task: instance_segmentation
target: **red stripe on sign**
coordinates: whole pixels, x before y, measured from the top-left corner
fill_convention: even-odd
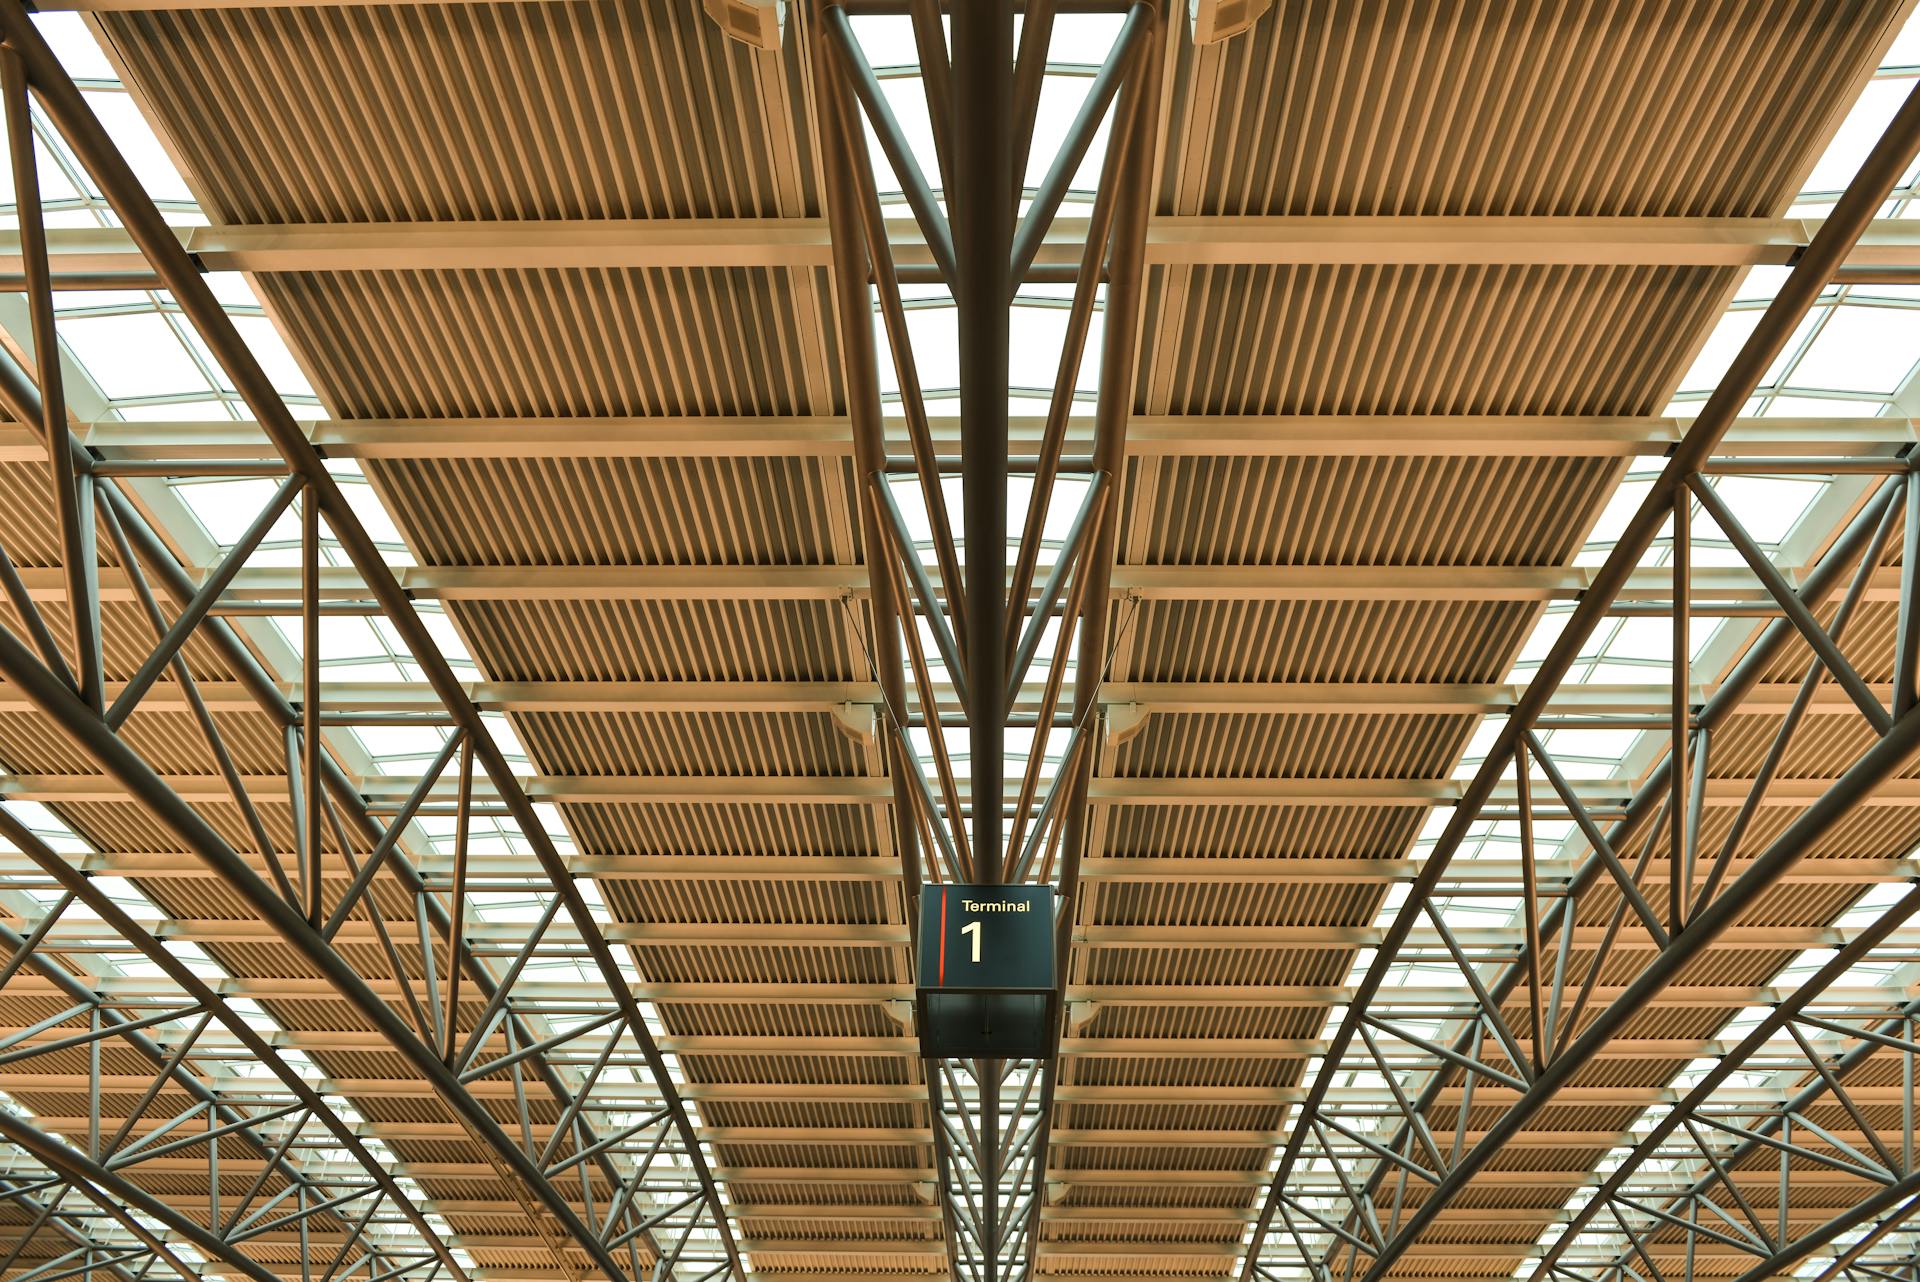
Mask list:
[[[938,983],[943,986],[945,966],[946,951],[947,891],[943,886],[941,893],[939,946],[938,959]]]

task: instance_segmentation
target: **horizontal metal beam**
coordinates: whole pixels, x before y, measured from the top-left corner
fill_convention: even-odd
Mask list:
[[[1167,216],[1148,222],[1145,253],[1148,265],[1566,265],[1743,267],[1789,264],[1817,234],[1822,220],[1761,218],[1449,216]],[[830,268],[832,253],[826,218],[797,217],[181,226],[179,241],[205,270],[261,273],[410,270],[673,268]],[[126,233],[116,229],[50,228],[47,237],[53,275],[146,271],[146,261]],[[1901,219],[1881,219],[1872,226],[1846,261],[1852,266],[1911,266],[1920,262],[1920,229]],[[1073,268],[1083,256],[1088,220],[1062,217],[1051,224],[1035,264]],[[888,226],[895,265],[908,269],[934,266],[926,243],[911,219],[890,219]],[[0,273],[18,275],[24,270],[17,231],[0,232]]]
[[[1151,264],[1225,264],[1587,265],[1740,267],[1790,264],[1824,224],[1818,219],[1398,215],[1394,216],[1253,216],[1157,217],[1149,224],[1147,260]],[[1871,225],[1846,261],[1860,265],[1911,265],[1920,259],[1920,230],[1884,218]]]
[[[1149,1006],[1248,1007],[1341,1005],[1353,999],[1351,985],[1068,984],[1063,991],[1067,1000],[1094,1006]],[[639,987],[648,1001],[665,1004],[781,1002],[816,1005],[845,1005],[911,1001],[915,992],[910,984],[815,982],[743,982],[731,981],[643,983]],[[1778,1004],[1791,989],[1762,985],[1689,985],[1670,988],[1649,1003],[1660,1008],[1730,1008]],[[207,987],[222,997],[293,1003],[338,1001],[317,979],[277,977],[210,980]],[[1892,998],[1920,998],[1920,984],[1828,989],[1810,1009],[1841,1016],[1884,1018],[1894,1007]],[[542,980],[517,983],[510,1008],[537,1013],[543,1006],[588,1003],[598,992],[591,980]],[[145,977],[105,975],[87,981],[103,999],[119,1004],[179,1004],[179,990]],[[1392,1006],[1401,1009],[1460,1010],[1471,1003],[1445,988],[1407,988],[1396,993]],[[55,996],[66,991],[46,979],[23,975],[8,982],[6,996]],[[403,990],[393,980],[369,980],[370,987],[381,996],[399,1000]],[[1620,986],[1597,985],[1592,991],[1594,1001],[1620,995]],[[378,1094],[398,1086],[357,1083],[355,1091]],[[22,1079],[10,1073],[5,1080],[16,1085]]]
[[[633,804],[724,804],[803,805],[886,804],[893,797],[885,777],[853,776],[534,776],[521,780],[524,794],[535,802]],[[0,775],[0,798],[52,803],[124,800],[127,791],[106,775]],[[160,777],[182,800],[194,805],[232,799],[225,778],[218,775],[169,775]],[[359,778],[355,787],[375,810],[398,808],[419,783],[418,779],[398,776]],[[285,775],[240,775],[239,786],[254,800],[285,804],[288,796]],[[438,782],[428,793],[429,802],[453,803],[459,794],[459,780]],[[493,804],[498,795],[492,785],[475,782],[472,791],[476,805]]]
[[[1591,567],[1539,566],[1488,567],[1123,565],[1113,569],[1112,591],[1141,600],[1222,600],[1247,601],[1328,600],[1377,600],[1542,602],[1579,599],[1591,585],[1597,571]],[[1691,578],[1695,603],[1730,601],[1757,605],[1772,600],[1753,573],[1741,567],[1698,567]],[[1672,599],[1672,572],[1651,568],[1633,572],[1616,598],[1623,602],[1665,602]],[[1899,569],[1891,568],[1874,573],[1863,599],[1875,601],[1898,600]],[[1796,589],[1804,575],[1783,569],[1783,577]]]
[[[666,566],[564,567],[419,566],[394,568],[393,574],[414,601],[631,600],[765,599],[839,601],[849,593],[865,594],[869,582],[863,566]],[[239,569],[223,602],[229,605],[276,601],[297,614],[299,568],[251,567]],[[324,567],[319,574],[319,591],[323,602],[366,602],[371,595],[357,572],[348,567]],[[20,576],[35,601],[64,600],[66,588],[58,570],[22,568]],[[103,602],[132,602],[135,598],[126,576],[116,567],[102,567],[100,597]],[[212,571],[188,568],[198,582]]]
[[[619,805],[703,804],[712,805],[882,805],[893,800],[886,778],[877,776],[531,775],[520,781],[528,798],[542,802]],[[1448,806],[1463,794],[1463,782],[1449,778],[1368,778],[1364,779],[1197,777],[1115,778],[1102,776],[1089,782],[1088,797],[1096,805],[1312,806]],[[49,803],[115,801],[127,795],[110,777],[88,774],[0,774],[0,797]],[[373,808],[382,811],[398,807],[419,781],[400,777],[361,776],[353,784]],[[1574,787],[1585,805],[1603,816],[1632,797],[1632,781],[1624,779],[1579,780]],[[163,775],[166,785],[190,804],[232,799],[226,779],[218,775]],[[1772,779],[1760,805],[1801,807],[1816,798],[1831,778]],[[1704,802],[1713,807],[1740,805],[1755,783],[1749,778],[1715,778],[1704,783]],[[1869,805],[1920,806],[1920,779],[1895,779],[1877,790]],[[288,799],[284,775],[245,775],[238,782],[249,796],[272,804]],[[1530,790],[1536,807],[1550,811],[1558,802],[1550,787],[1536,781]],[[451,803],[458,793],[456,780],[429,789],[428,803]],[[495,796],[492,787],[474,784],[475,804],[491,804]],[[1515,800],[1513,785],[1505,783],[1491,794],[1495,804]],[[1006,785],[1009,802],[1017,792],[1017,780]]]
[[[938,1218],[938,1207],[843,1205],[816,1205],[819,1215],[868,1223],[901,1222],[895,1235],[801,1239],[766,1237],[741,1239],[742,1250],[838,1256],[935,1256],[944,1248],[908,1233],[913,1222]],[[1232,1244],[1192,1242],[1176,1238],[1119,1236],[1092,1241],[1056,1242],[1039,1249],[1057,1256],[1136,1255],[1159,1260],[1231,1259],[1237,1254]],[[1408,1251],[1409,1257],[1439,1260],[1505,1256],[1528,1259],[1532,1249],[1525,1244],[1468,1239],[1459,1242],[1418,1244]],[[333,1247],[343,1238],[339,1231],[314,1228],[304,1238],[295,1229],[252,1234],[247,1241],[254,1246],[290,1246],[305,1241]],[[493,1232],[462,1235],[474,1250],[535,1250],[543,1246],[543,1239],[530,1235]],[[1173,1215],[1155,1207],[1150,1214],[1153,1221],[1246,1223],[1243,1213],[1215,1208],[1179,1208]],[[1076,1215],[1059,1217],[1086,1223],[1129,1223],[1136,1231],[1144,1216],[1138,1207],[1075,1207]],[[1491,1221],[1549,1227],[1559,1221],[1542,1217],[1548,1213],[1528,1211],[1511,1214],[1503,1209],[1494,1217],[1483,1212],[1479,1224],[1497,1232]],[[1696,1245],[1692,1256],[1700,1263],[1750,1261],[1754,1256],[1716,1245]],[[736,1220],[791,1221],[809,1218],[801,1214],[755,1208],[752,1214],[732,1216]],[[1795,1222],[1816,1222],[1803,1212],[1789,1215]],[[1444,1220],[1457,1228],[1470,1227],[1471,1220]],[[783,1279],[790,1275],[782,1269],[776,1275]]]
[[[678,1055],[779,1055],[920,1057],[918,1036],[869,1034],[833,1036],[799,1032],[789,1035],[670,1034],[659,1038],[661,1050]],[[1322,1038],[1221,1037],[1163,1038],[1066,1036],[1061,1043],[1062,1054],[1130,1058],[1202,1057],[1256,1060],[1309,1058],[1324,1055],[1329,1043]],[[1737,1039],[1694,1038],[1616,1038],[1597,1054],[1599,1059],[1679,1060],[1726,1055],[1739,1043]],[[377,1033],[358,1030],[283,1030],[267,1038],[278,1049],[383,1052]],[[226,1035],[212,1035],[205,1042],[210,1051],[228,1051],[239,1045]],[[1423,1052],[1396,1054],[1389,1048],[1389,1058],[1424,1065],[1433,1061]],[[55,1032],[39,1032],[16,1043],[19,1049],[57,1039]],[[798,1132],[788,1128],[768,1128],[767,1136]],[[1764,940],[1747,940],[1745,948],[1768,948]],[[577,1063],[590,1063],[593,1055],[581,1051]],[[1596,1138],[1590,1141],[1605,1148],[1612,1141]],[[809,1131],[798,1143],[816,1142]],[[784,1142],[764,1136],[755,1143]],[[1522,1037],[1517,1042],[1524,1051],[1531,1045]],[[567,1063],[569,1057],[559,1054],[554,1062]],[[1722,949],[1742,946],[1728,942]]]
[[[1412,881],[1422,869],[1419,860],[1289,856],[1231,858],[1094,856],[1083,861],[1081,879],[1112,882],[1234,882],[1250,884],[1348,885]],[[571,875],[591,880],[777,881],[788,882],[854,881],[891,883],[901,877],[902,862],[891,856],[574,854],[566,859]],[[1920,858],[1861,857],[1809,860],[1784,873],[1779,884],[1872,884],[1920,879]],[[104,851],[75,854],[68,861],[77,870],[91,876],[210,878],[216,876],[179,851]],[[540,878],[539,864],[527,855],[501,852],[469,855],[468,885],[476,888]],[[1523,875],[1520,861],[1491,858],[1465,861],[1449,869],[1442,883],[1450,888],[1518,887]],[[0,874],[23,886],[47,883],[30,861],[14,852],[0,851]],[[428,885],[448,882],[453,872],[452,856],[432,852],[417,859],[415,870]],[[1574,878],[1583,863],[1579,859],[1540,859],[1535,866],[1538,879],[1547,886]],[[1670,871],[1665,859],[1650,859],[1643,880],[1661,885]],[[1726,874],[1736,877],[1750,866],[1749,859],[1730,860]],[[858,985],[837,985],[837,991],[861,992]]]
[[[641,805],[882,805],[892,800],[883,778],[868,776],[533,776],[523,779],[524,792],[533,800],[564,804]],[[1089,784],[1089,798],[1096,805],[1126,805],[1368,807],[1450,806],[1461,796],[1460,782],[1452,779],[1186,778],[1121,779],[1098,777]],[[0,776],[0,798],[48,803],[115,801],[126,795],[110,780],[98,775],[44,774]],[[163,781],[187,802],[199,803],[231,798],[221,776],[169,775]],[[1578,785],[1583,803],[1603,815],[1625,801],[1631,791],[1626,780],[1591,780]],[[1761,805],[1804,806],[1829,779],[1773,780]],[[376,812],[396,809],[411,789],[398,779],[362,777],[356,786]],[[1739,805],[1751,789],[1752,779],[1713,779],[1705,785],[1705,803],[1714,807]],[[287,801],[284,776],[240,776],[239,783],[250,797],[275,805]],[[1872,805],[1920,806],[1920,780],[1898,780],[1880,790]],[[428,792],[429,803],[451,803],[456,791],[451,784]],[[1550,807],[1556,800],[1543,785],[1532,789],[1536,806]],[[476,805],[492,804],[492,789],[475,786]],[[1493,794],[1495,803],[1514,801],[1509,784]]]
[[[1210,682],[1109,682],[1102,685],[1102,703],[1133,706],[1146,713],[1367,715],[1374,714],[1476,715],[1503,710],[1517,703],[1524,687],[1516,684],[1463,684],[1404,682]],[[1558,689],[1545,707],[1547,717],[1667,715],[1673,703],[1670,684],[1572,684]],[[1754,713],[1785,713],[1800,691],[1797,683],[1761,683],[1741,700],[1740,709]],[[1836,685],[1821,685],[1811,698],[1808,711],[1857,713],[1857,706]],[[1701,706],[1719,690],[1717,682],[1692,686],[1689,703]],[[1884,701],[1891,699],[1892,686],[1869,687]]]
[[[1243,566],[1119,565],[1112,570],[1112,593],[1141,600],[1289,601],[1370,600],[1543,602],[1578,599],[1592,583],[1592,568],[1560,566]],[[865,566],[512,566],[444,565],[395,568],[395,577],[415,601],[503,601],[765,599],[835,601],[868,591]],[[222,603],[237,607],[260,602],[290,603],[296,599],[299,570],[251,566],[238,571]],[[1700,567],[1693,576],[1694,600],[1763,605],[1771,600],[1760,581],[1744,567]],[[1618,599],[1659,604],[1671,599],[1671,574],[1663,569],[1634,571]],[[329,567],[320,571],[320,593],[325,602],[364,602],[368,592],[357,574],[349,568]],[[60,570],[24,567],[19,575],[36,601],[64,601],[66,590]],[[1863,597],[1871,602],[1897,600],[1899,569],[1890,567],[1874,573]],[[132,588],[117,567],[101,567],[101,600],[132,601]],[[1796,587],[1803,574],[1787,568],[1782,577]]]
[[[464,687],[473,703],[485,711],[530,712],[590,711],[633,713],[734,712],[769,713],[835,712],[848,704],[880,704],[879,685],[869,682],[802,682],[586,681],[470,682]],[[428,682],[325,682],[319,695],[327,713],[441,713],[445,707]],[[197,694],[211,712],[257,711],[258,705],[251,688],[238,682],[197,682]],[[139,707],[145,711],[190,711],[190,705],[178,685],[162,684],[143,696]],[[32,704],[13,686],[0,685],[0,713],[31,712]],[[302,703],[305,694],[299,682],[283,682],[278,686],[289,702]],[[108,684],[106,698],[111,702],[121,687]]]
[[[710,922],[612,922],[601,927],[609,940],[620,944],[736,948],[746,945],[862,948],[906,946],[910,937],[906,924]],[[1384,928],[1363,926],[1095,925],[1076,926],[1071,938],[1088,947],[1139,948],[1346,950],[1379,946]],[[1719,950],[1832,948],[1842,945],[1859,933],[1855,928],[1828,926],[1730,927],[1710,946]],[[257,943],[275,940],[267,924],[252,918],[164,918],[150,924],[151,933],[166,941]],[[1455,927],[1452,937],[1469,952],[1507,953],[1518,949],[1526,936],[1518,927]],[[524,928],[516,923],[475,922],[465,932],[476,952],[516,946],[524,940]],[[106,941],[107,935],[90,922],[58,922],[46,938],[66,948]],[[372,942],[378,938],[370,923],[349,920],[334,936],[347,942]],[[1576,948],[1596,947],[1609,936],[1605,925],[1576,927],[1571,937]],[[1896,931],[1883,946],[1890,951],[1909,951],[1920,946],[1920,926]],[[1417,929],[1408,936],[1412,949],[1442,953],[1444,940],[1430,929]],[[1631,950],[1652,947],[1652,940],[1629,925],[1619,933],[1614,947]],[[578,942],[576,931],[557,923],[542,937],[557,948]],[[1409,1003],[1420,1004],[1420,994],[1414,993]]]
[[[1177,778],[1121,779],[1097,776],[1089,785],[1089,797],[1098,805],[1291,805],[1295,806],[1454,805],[1463,794],[1465,785],[1457,779],[1323,779]],[[1574,790],[1591,811],[1606,815],[1633,796],[1633,781],[1622,779],[1577,780]],[[1794,779],[1771,779],[1760,805],[1800,807],[1811,803],[1833,779]],[[1714,777],[1703,784],[1705,804],[1716,807],[1742,804],[1753,789],[1754,779]],[[1877,790],[1867,805],[1920,805],[1920,780],[1892,780]],[[1558,809],[1558,800],[1551,788],[1536,781],[1529,790],[1536,809],[1550,813]],[[1511,783],[1503,783],[1490,793],[1493,804],[1512,804],[1517,794]]]
[[[1102,685],[1100,703],[1161,714],[1478,715],[1511,707],[1521,694],[1519,685],[1421,682],[1119,682]],[[716,713],[839,713],[850,705],[879,706],[880,686],[864,681],[652,681],[550,680],[468,683],[465,688],[474,704],[486,711],[525,713],[584,711],[639,714]],[[1654,716],[1671,709],[1671,688],[1661,684],[1594,684],[1563,687],[1547,705],[1547,716]],[[327,713],[438,713],[444,706],[425,682],[348,682],[325,682],[320,695]],[[196,690],[211,712],[256,710],[253,694],[240,682],[200,682]],[[1798,695],[1798,683],[1764,683],[1741,700],[1741,709],[1753,713],[1783,713]],[[1809,712],[1855,714],[1857,707],[1839,687],[1828,683],[1814,691]],[[191,711],[180,688],[163,684],[141,698],[141,711]],[[32,704],[15,688],[0,683],[0,713],[32,712]],[[1716,694],[1717,683],[1694,685],[1688,700],[1697,706]],[[949,684],[935,683],[943,710],[959,706]],[[299,683],[280,683],[281,692],[296,705],[305,698]],[[1867,687],[1885,702],[1891,698],[1891,684]],[[110,703],[120,688],[109,684],[105,694]]]
[[[1412,881],[1420,874],[1423,861],[1414,859],[1275,857],[1216,858],[1169,856],[1099,856],[1083,861],[1081,880],[1118,881],[1185,881],[1265,883],[1301,885]],[[1920,859],[1839,858],[1802,862],[1782,876],[1780,884],[1831,884],[1852,881],[1867,883],[1892,882],[1920,878]],[[1462,861],[1449,867],[1441,884],[1451,887],[1518,887],[1524,874],[1521,860],[1487,858]],[[1585,860],[1540,858],[1533,865],[1539,881],[1548,886],[1574,878]],[[1651,859],[1643,875],[1648,884],[1663,884],[1671,869],[1666,859]],[[1736,876],[1750,865],[1750,859],[1729,860],[1727,875]],[[7,867],[0,854],[0,869]]]
[[[683,1098],[720,1101],[868,1103],[910,1103],[925,1097],[914,1085],[864,1082],[824,1083],[799,1080],[749,1082],[693,1083],[679,1089]],[[1166,1086],[1062,1084],[1055,1097],[1062,1102],[1118,1104],[1211,1104],[1273,1106],[1300,1103],[1306,1096],[1305,1086]],[[1560,1099],[1566,1106],[1651,1107],[1677,1102],[1687,1092],[1671,1087],[1621,1085],[1569,1089]],[[430,1099],[431,1087],[417,1079],[320,1078],[312,1084],[323,1093],[351,1096]],[[1796,1093],[1790,1089],[1750,1087],[1716,1091],[1716,1104],[1727,1112],[1776,1110]],[[213,1072],[204,1075],[231,1103],[282,1102],[287,1098],[256,1078]],[[1383,1116],[1396,1105],[1385,1087],[1336,1088],[1328,1097],[1345,1108],[1380,1110]],[[75,1080],[70,1074],[9,1072],[8,1090],[69,1092]],[[594,1094],[611,1102],[657,1102],[657,1089],[642,1081],[601,1085]],[[1898,1105],[1905,1096],[1900,1086],[1851,1087],[1848,1093],[1859,1105]],[[506,1100],[515,1098],[511,1081],[504,1077],[475,1080],[470,1086],[476,1098]],[[101,1078],[103,1097],[144,1089],[150,1078],[107,1074]],[[1476,1085],[1473,1098],[1489,1108],[1511,1102],[1519,1093],[1484,1081]],[[1437,1106],[1450,1107],[1462,1103],[1462,1090],[1456,1085],[1437,1095]],[[395,1168],[396,1175],[414,1174],[415,1167]],[[1769,1000],[1762,989],[1754,991],[1757,1001]],[[474,1169],[492,1169],[476,1161]]]
[[[1461,415],[1310,415],[1137,416],[1130,421],[1126,450],[1133,457],[1298,455],[1316,456],[1656,457],[1679,440],[1688,419],[1654,416]],[[330,457],[354,459],[652,457],[852,457],[851,428],[845,417],[717,417],[322,420],[304,424],[310,440]],[[1840,457],[1881,454],[1920,441],[1913,419],[1895,417],[1738,419],[1721,446],[1722,456]],[[277,453],[257,425],[225,420],[147,423],[99,422],[80,433],[89,449],[107,461],[278,459]],[[0,461],[38,461],[44,456],[40,438],[32,429],[0,424]],[[1043,437],[1044,419],[1025,416],[1010,418],[1010,450],[1015,458],[1033,458]],[[959,419],[948,415],[928,421],[934,449],[958,465]],[[1068,426],[1065,450],[1071,456],[1092,450],[1091,428],[1076,421]]]
[[[566,859],[570,875],[598,880],[804,881],[891,881],[901,876],[901,861],[895,857],[874,855],[658,855],[634,854],[597,855],[573,852]],[[180,852],[150,851],[98,851],[69,855],[69,865],[86,874],[135,877],[210,878],[217,875],[189,862],[192,857]],[[468,884],[477,888],[490,882],[543,877],[539,863],[529,855],[504,852],[470,852]],[[445,882],[451,878],[455,861],[449,853],[430,852],[416,859],[413,867],[425,883]],[[0,873],[21,885],[44,883],[31,861],[12,851],[0,851]],[[1843,871],[1848,876],[1870,877],[1872,861],[1848,861]]]
[[[939,1217],[939,1208],[930,1204],[871,1204],[814,1202],[810,1203],[762,1203],[732,1207],[732,1218],[772,1220],[810,1219],[828,1216],[866,1221],[898,1220],[915,1221]],[[515,1203],[471,1198],[448,1198],[420,1203],[430,1212],[446,1215],[494,1215],[519,1212]],[[194,1212],[206,1211],[210,1204],[209,1198],[202,1196],[169,1196],[168,1203],[177,1209]],[[462,1240],[490,1246],[517,1239],[505,1235],[466,1234]]]

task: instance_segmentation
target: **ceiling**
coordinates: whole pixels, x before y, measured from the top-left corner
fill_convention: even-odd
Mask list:
[[[861,402],[837,309],[812,6],[790,5],[778,49],[730,40],[691,0],[80,4],[43,22],[394,570],[532,809],[487,779],[471,820],[473,962],[514,990],[518,1037],[556,1039],[526,1082],[500,1070],[461,1085],[501,1133],[577,1160],[556,1193],[591,1228],[657,1132],[661,1226],[687,1228],[683,1280],[731,1265],[780,1282],[981,1276],[955,1238],[942,1162],[980,1087],[920,1058],[911,943],[919,855],[904,850],[856,440]],[[1096,412],[1126,427],[1063,1028],[1039,1145],[1035,1277],[1262,1276],[1351,1268],[1340,1232],[1272,1219],[1255,1233],[1310,1089],[1326,1078],[1326,1130],[1286,1170],[1295,1207],[1342,1208],[1346,1184],[1381,1170],[1396,1225],[1430,1195],[1354,1136],[1370,1136],[1394,1088],[1470,1148],[1526,1093],[1482,1082],[1472,1095],[1399,1041],[1397,1076],[1327,1058],[1369,967],[1389,968],[1368,1017],[1449,1042],[1468,981],[1493,982],[1527,940],[1512,786],[1432,891],[1455,941],[1423,918],[1395,938],[1407,894],[1508,710],[1911,77],[1899,74],[1908,0],[1533,0],[1384,7],[1355,0],[1283,0],[1238,38],[1199,47],[1177,11],[1167,17],[1132,379],[1078,373],[1066,454],[1094,448]],[[193,1016],[13,1061],[0,1049],[0,1091],[41,1131],[134,1135],[200,1105],[188,1075],[249,1123],[221,1148],[126,1166],[128,1180],[176,1212],[361,1185],[378,1166],[401,1182],[367,1214],[400,1271],[544,1282],[606,1271],[313,952],[269,921],[247,888],[300,843],[285,710],[303,707],[305,631],[277,612],[228,610],[183,653],[227,761],[176,675],[146,698],[118,735],[250,870],[245,886],[211,866],[109,766],[12,686],[0,686],[0,796],[89,885],[133,915],[65,910],[46,864],[10,854],[1,886],[11,937],[52,920],[32,962],[0,985],[0,1029],[34,1029],[23,1045],[146,1015],[188,990],[131,939],[141,931],[186,961],[272,1046],[279,1077],[222,1016],[142,1098]],[[1764,1011],[1913,881],[1920,773],[1903,764],[1578,1068],[1384,1270],[1398,1280],[1528,1277],[1590,1191]],[[146,288],[57,294],[72,426],[190,590],[281,483],[278,455],[173,297]],[[1797,588],[1845,534],[1876,518],[1912,441],[1911,285],[1852,285],[1824,296],[1718,448],[1720,456],[1809,459],[1794,475],[1739,470],[1718,489]],[[329,517],[320,630],[328,752],[348,783],[323,841],[323,904],[349,892],[342,836],[363,856],[432,761],[454,755],[433,665],[390,621]],[[1831,679],[1777,763],[1767,759],[1812,654],[1797,635],[1713,730],[1696,848],[1719,850],[1763,773],[1779,780],[1732,847],[1736,876],[1874,745],[1877,736]],[[1593,632],[1546,712],[1573,789],[1603,818],[1658,781],[1669,715],[1667,617],[1616,611]],[[448,773],[359,914],[323,943],[405,1027],[444,919],[456,836]],[[1649,1213],[1566,1234],[1565,1277],[1740,1277],[1756,1255]],[[61,535],[43,448],[25,424],[0,441],[0,545],[42,602],[59,602]],[[1604,880],[1580,893],[1561,966],[1602,1010],[1661,950]],[[98,1251],[133,1231],[101,1211],[0,1201],[0,1276],[49,1282],[85,1233]],[[43,117],[54,258],[75,272],[140,261]],[[1894,1045],[1847,1066],[1854,1097],[1804,1111],[1823,1153],[1899,1145],[1903,1055]],[[1016,461],[1033,457],[1069,293],[1022,288],[1007,383]],[[945,473],[960,470],[952,303],[910,285],[914,352]],[[1759,1220],[1814,1229],[1877,1187],[1811,1158],[1783,1203],[1776,1168],[1739,1175]],[[1036,147],[1057,141],[1118,20],[1062,5]],[[106,532],[97,549],[105,681],[132,680],[154,644],[132,575]],[[1892,686],[1899,632],[1899,537],[1840,643],[1864,682]],[[248,1238],[245,1252],[287,1279],[353,1234],[359,1202]],[[1836,1011],[1898,1008],[1913,996],[1913,936],[1895,934],[1835,990]],[[1706,706],[1767,621],[1751,610],[1698,619],[1690,701]],[[847,0],[897,109],[919,90],[906,17]],[[1756,581],[1708,517],[1695,516],[1695,594],[1758,598]],[[275,522],[228,593],[287,602],[299,518]],[[1756,1056],[1722,1098],[1756,1108],[1820,1076],[1806,1061]],[[1849,261],[1910,264],[1904,184]],[[1541,820],[1543,904],[1589,847],[1564,815]],[[1041,261],[1076,262],[1095,194],[1077,186]],[[1637,559],[1624,600],[1659,601],[1671,571],[1670,529]],[[888,225],[903,263],[927,255],[881,162]],[[911,453],[897,377],[878,383],[887,455]],[[1644,1200],[1702,1168],[1692,1149],[1645,1168]],[[1009,1119],[1043,1120],[1031,1066],[1004,1090]],[[290,1075],[319,1094],[277,1158]],[[7,346],[34,350],[27,304],[0,295]],[[1051,651],[1014,703],[1089,660]],[[455,1034],[489,1020],[488,989],[453,1000]],[[1648,895],[1665,894],[1664,828],[1640,857]],[[638,1012],[611,1033],[558,1034],[599,1011]],[[1524,986],[1490,1002],[1534,1038]],[[648,1274],[671,1246],[642,1235],[629,1271]],[[1088,485],[1068,467],[1054,501],[1067,512]],[[17,1140],[0,1183],[41,1168]],[[918,492],[895,483],[929,550]],[[1050,779],[1069,737],[1040,741]]]

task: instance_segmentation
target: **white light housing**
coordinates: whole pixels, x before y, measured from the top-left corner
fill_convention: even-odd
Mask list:
[[[1191,0],[1191,13],[1194,41],[1198,46],[1217,43],[1241,34],[1251,28],[1272,5],[1273,0]]]
[[[776,50],[781,46],[785,5],[784,0],[701,0],[706,13],[728,36],[759,49]]]

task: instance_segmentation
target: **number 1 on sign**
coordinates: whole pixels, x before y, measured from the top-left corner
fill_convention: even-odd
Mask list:
[[[961,934],[966,935],[971,935],[971,962],[978,964],[981,960],[981,944],[982,922],[977,920],[962,927]]]

